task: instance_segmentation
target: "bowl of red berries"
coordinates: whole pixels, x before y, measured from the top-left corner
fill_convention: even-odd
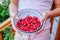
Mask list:
[[[19,11],[16,15],[16,20],[15,18],[13,22],[14,24],[16,29],[20,32],[28,33],[32,33],[36,32],[42,28],[43,23],[41,19],[42,16],[41,13],[33,9],[26,9]]]

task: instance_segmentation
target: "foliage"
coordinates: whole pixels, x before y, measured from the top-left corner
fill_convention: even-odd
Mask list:
[[[8,9],[10,1],[11,0],[3,0],[2,3],[1,5],[0,3],[0,22],[2,22],[8,18],[9,16],[9,7]]]
[[[8,17],[9,19],[9,6],[10,0],[2,0],[2,4],[0,4],[0,23],[1,23],[7,19]],[[5,29],[2,31],[3,39],[4,40],[14,40],[14,39],[11,26],[9,26],[9,27]]]
[[[3,36],[3,40],[14,40],[14,36],[13,35],[11,26],[9,26],[9,27],[3,30],[2,32]]]

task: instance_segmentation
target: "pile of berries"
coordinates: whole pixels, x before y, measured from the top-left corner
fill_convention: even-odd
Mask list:
[[[41,22],[36,16],[32,17],[33,16],[26,16],[28,17],[18,20],[18,23],[17,21],[16,25],[20,30],[27,32],[33,32],[40,28],[41,26]]]

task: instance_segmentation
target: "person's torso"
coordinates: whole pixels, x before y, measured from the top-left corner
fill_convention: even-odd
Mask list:
[[[50,11],[53,3],[53,0],[19,0],[19,4],[18,4],[19,6],[18,6],[18,11],[23,10],[23,9],[34,9],[38,11],[41,13],[45,12],[45,11]],[[48,28],[51,28],[49,27],[50,26],[49,21],[46,23],[46,28],[48,29]],[[33,38],[33,36],[31,36]],[[43,15],[43,14],[42,14]],[[49,25],[49,26],[48,25]]]
[[[40,12],[43,12],[51,10],[52,4],[53,4],[53,0],[19,0],[18,12],[19,11],[25,9],[34,9]]]

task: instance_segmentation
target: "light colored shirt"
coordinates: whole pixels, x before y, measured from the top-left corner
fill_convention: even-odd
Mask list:
[[[19,11],[25,9],[34,9],[38,11],[43,15],[45,14],[42,12],[50,11],[53,3],[53,0],[19,0],[18,12]],[[35,35],[30,35],[31,40],[49,40],[50,35],[49,37],[49,30],[50,26],[49,19],[46,23],[46,25],[43,31],[38,35],[37,34],[35,38],[32,38],[36,35],[34,34]],[[16,31],[15,38],[13,39],[18,40],[28,40],[28,36],[23,35],[25,36],[20,36]],[[47,29],[47,30],[46,31],[46,29]]]

